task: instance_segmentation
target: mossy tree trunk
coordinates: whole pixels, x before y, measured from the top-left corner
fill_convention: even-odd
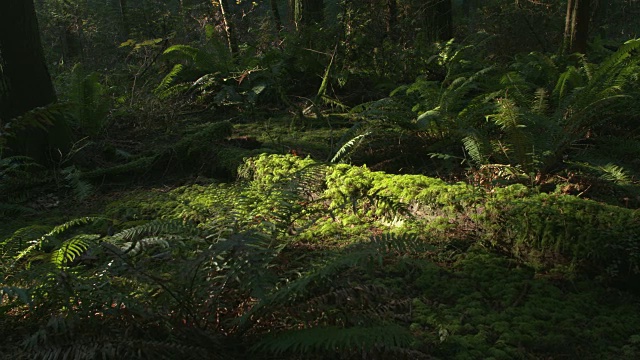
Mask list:
[[[0,74],[5,89],[0,95],[0,124],[4,123],[25,113],[35,108],[45,106],[56,101],[56,94],[45,61],[33,0],[2,0],[0,4]],[[14,152],[29,155],[42,162],[46,151],[46,134],[40,130],[32,128],[16,135],[12,145]]]
[[[590,18],[590,4],[591,0],[568,0],[565,21],[565,25],[563,47],[562,49],[563,53],[586,53]]]

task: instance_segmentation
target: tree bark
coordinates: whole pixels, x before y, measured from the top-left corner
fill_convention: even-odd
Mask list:
[[[50,104],[56,101],[56,96],[46,64],[42,48],[36,14],[32,0],[3,0],[0,10],[0,54],[2,61],[2,76],[9,89],[9,93],[2,97],[0,104],[0,118],[7,120],[23,114],[32,109]]]
[[[590,0],[568,0],[565,21],[565,25],[563,47],[563,53],[586,53],[590,18]]]
[[[4,90],[0,94],[0,123],[5,123],[35,108],[45,106],[56,101],[56,96],[46,64],[42,48],[38,24],[34,6],[33,0],[3,0],[0,5],[0,74]],[[28,129],[15,135],[10,146],[16,153],[31,156],[37,160],[44,162],[46,149],[46,133],[38,129]]]
[[[219,6],[223,23],[224,28],[227,39],[229,49],[231,54],[235,57],[239,52],[239,48],[235,32],[235,28],[230,20],[227,12],[229,8],[228,0],[218,0],[217,2]],[[212,0],[212,1],[215,8],[215,0]]]

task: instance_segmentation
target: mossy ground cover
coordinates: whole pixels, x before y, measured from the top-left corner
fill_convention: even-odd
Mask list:
[[[3,236],[4,279],[3,321],[19,330],[11,336],[25,340],[25,348],[6,347],[17,355],[32,356],[45,348],[58,347],[63,351],[77,351],[84,346],[71,337],[57,336],[53,323],[81,330],[103,326],[101,336],[116,344],[116,353],[125,354],[137,347],[117,341],[122,329],[136,332],[137,340],[166,345],[164,357],[212,353],[207,341],[236,344],[222,349],[227,356],[261,358],[372,358],[376,357],[466,359],[539,359],[546,358],[633,359],[639,355],[638,298],[626,286],[637,274],[638,212],[561,194],[542,194],[517,184],[492,191],[416,175],[392,175],[347,165],[327,165],[293,155],[264,155],[249,159],[239,171],[242,180],[234,184],[214,183],[123,193],[90,210],[102,219],[37,239],[52,229],[48,224],[60,219],[56,212],[24,241],[37,247],[16,249],[17,236]],[[80,250],[66,262],[57,260],[75,246]],[[93,354],[106,353],[104,343],[96,343]],[[158,347],[149,346],[145,355],[161,354]],[[25,308],[22,295],[31,296],[32,304]],[[197,328],[201,338],[186,336]],[[124,322],[126,312],[134,316]],[[113,300],[121,306],[113,310]]]

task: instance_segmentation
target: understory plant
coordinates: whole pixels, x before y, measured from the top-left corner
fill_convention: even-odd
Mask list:
[[[602,181],[614,173],[637,172],[637,166],[629,162],[619,163],[620,159],[604,157],[601,145],[604,140],[611,148],[611,138],[617,139],[621,146],[633,143],[637,127],[629,118],[637,119],[637,106],[633,99],[638,90],[636,83],[639,73],[637,51],[640,41],[631,39],[598,63],[591,63],[586,56],[559,57],[534,52],[518,56],[506,66],[486,65],[479,57],[481,46],[462,46],[449,41],[432,59],[436,71],[427,72],[413,83],[399,87],[389,97],[360,105],[352,110],[353,115],[361,119],[344,137],[334,159],[353,154],[356,146],[368,144],[366,152],[383,154],[396,162],[406,158],[424,162],[410,153],[417,151],[435,160],[431,163],[447,172],[467,173],[471,181],[480,185],[489,186],[518,182],[538,186],[559,175],[565,178],[574,178],[570,173],[580,173],[588,177],[595,170]],[[397,152],[386,154],[390,135],[413,150],[395,146]],[[375,142],[375,133],[384,134],[385,141]],[[434,174],[434,170],[422,165],[423,171]],[[593,170],[584,172],[586,166]],[[625,151],[618,148],[614,153]]]
[[[537,314],[533,309],[549,291],[555,300],[575,293],[534,276],[585,281],[594,276],[603,284],[632,284],[639,265],[636,212],[562,194],[542,194],[518,184],[491,191],[417,175],[391,175],[345,164],[327,165],[294,156],[264,155],[248,160],[240,171],[245,180],[236,184],[189,185],[168,191],[142,192],[109,204],[102,216],[78,218],[56,226],[35,225],[22,228],[0,243],[3,277],[0,313],[11,332],[2,336],[22,345],[5,349],[13,358],[243,358],[429,358],[434,355],[453,358],[528,356],[558,353],[561,339],[575,342],[581,331],[568,338],[554,332],[539,345],[527,339],[541,334],[536,328],[550,310]],[[625,322],[615,340],[611,334],[604,337],[633,353],[633,329]],[[567,306],[561,325],[579,323],[583,313]],[[499,309],[521,316],[526,322],[507,332],[510,322]],[[458,298],[465,300],[469,310],[460,317]],[[596,306],[600,294],[584,296],[590,306]],[[601,342],[594,342],[595,354],[608,354]],[[623,316],[591,311],[609,319]],[[480,317],[479,312],[490,312],[491,318]]]
[[[217,185],[180,188],[147,202],[137,199],[122,203],[107,211],[110,216],[79,218],[53,227],[39,226],[23,228],[2,242],[3,276],[1,313],[10,322],[28,318],[19,332],[10,335],[23,346],[10,349],[15,357],[60,359],[67,358],[184,358],[256,356],[275,356],[282,358],[337,356],[348,358],[401,353],[410,349],[411,337],[406,327],[393,314],[405,311],[409,299],[399,300],[397,290],[376,282],[386,264],[401,261],[401,256],[418,256],[430,246],[414,235],[376,234],[362,237],[343,249],[310,254],[308,245],[295,240],[295,235],[326,215],[318,206],[303,207],[304,202],[311,201],[297,184],[315,181],[311,175],[301,175],[266,185]],[[164,207],[154,205],[165,202],[172,205]]]

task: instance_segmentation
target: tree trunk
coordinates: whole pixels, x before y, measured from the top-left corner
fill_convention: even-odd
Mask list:
[[[3,97],[0,106],[0,118],[7,120],[23,114],[29,110],[49,104],[56,101],[56,96],[46,64],[42,48],[37,20],[32,0],[4,0],[0,8],[0,55],[2,59],[3,77],[9,89],[9,93]]]
[[[239,53],[239,49],[235,32],[235,28],[230,20],[227,12],[229,8],[228,0],[218,0],[217,2],[220,9],[222,19],[226,37],[227,37],[228,46],[231,54],[235,57]],[[216,6],[215,1],[216,0],[212,0],[214,7]]]
[[[565,26],[563,46],[563,53],[586,53],[589,28],[590,14],[590,0],[568,0],[565,22]]]
[[[289,22],[292,28],[297,30],[299,26],[298,27],[300,18],[301,20],[302,0],[288,0],[288,4]]]
[[[56,96],[46,64],[40,38],[39,30],[33,0],[3,0],[0,4],[0,58],[2,82],[7,89],[0,94],[0,123],[4,123],[25,113],[35,108],[45,106],[56,101]],[[42,131],[30,128],[28,132],[16,134],[14,148],[15,152],[31,156],[43,162],[46,146],[46,134]]]

